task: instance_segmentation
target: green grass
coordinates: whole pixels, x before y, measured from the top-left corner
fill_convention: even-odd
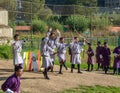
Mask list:
[[[76,88],[65,90],[59,93],[120,93],[120,88],[108,86],[108,87],[96,85],[97,86],[80,86],[77,88]]]

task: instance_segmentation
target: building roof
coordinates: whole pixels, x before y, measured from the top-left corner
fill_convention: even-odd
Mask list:
[[[120,27],[119,26],[117,27],[110,27],[107,29],[111,32],[120,32]]]
[[[16,26],[15,30],[20,31],[26,30],[24,31],[30,31],[31,30],[31,26]]]

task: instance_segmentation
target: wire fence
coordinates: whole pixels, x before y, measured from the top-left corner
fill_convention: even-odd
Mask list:
[[[96,31],[100,31],[97,29],[101,28],[101,26],[96,24],[94,21],[96,17],[96,16],[100,18],[104,18],[106,19],[104,23],[106,23],[103,25],[107,25],[112,21],[114,21],[114,19],[116,16],[120,18],[120,9],[113,8],[101,7],[90,7],[75,5],[58,5],[46,4],[39,2],[34,3],[32,0],[31,1],[31,2],[19,0],[0,0],[0,7],[7,10],[9,13],[9,21],[15,22],[15,24],[19,25],[19,21],[24,20],[27,24],[31,26],[32,19],[34,19],[36,15],[40,17],[42,19],[46,21],[47,19],[48,18],[56,16],[60,18],[62,17],[64,18],[60,20],[64,20],[65,17],[71,16],[75,17],[76,16],[83,15],[90,18],[91,20],[90,29],[91,33],[94,29],[91,28],[96,28]],[[109,45],[113,45],[114,46],[118,45],[118,36],[110,37],[103,37],[102,35],[99,37],[100,36],[96,36],[98,37],[90,35],[87,39],[92,42],[102,41],[107,41]],[[32,38],[33,33],[32,28],[29,34],[30,35],[31,33],[31,41],[27,42],[27,45],[23,47],[29,50],[31,46],[34,49],[39,49],[41,40],[41,38],[35,38],[37,39]],[[54,21],[55,21],[55,19],[51,20]],[[105,31],[102,33],[103,35]],[[74,26],[76,25],[75,23]],[[74,29],[75,31],[75,28]]]

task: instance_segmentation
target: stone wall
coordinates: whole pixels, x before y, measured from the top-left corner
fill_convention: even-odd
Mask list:
[[[0,44],[5,43],[5,40],[11,40],[11,39],[13,36],[13,29],[12,28],[8,26],[8,11],[4,10],[5,9],[0,9]]]
[[[4,10],[1,10],[0,8],[0,24],[2,25],[6,25],[7,27],[8,23],[8,11]]]

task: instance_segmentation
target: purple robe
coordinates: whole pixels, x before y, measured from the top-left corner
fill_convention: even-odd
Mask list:
[[[98,63],[102,63],[102,59],[100,58],[101,52],[102,47],[101,46],[97,46],[99,47],[96,47],[96,62]]]
[[[19,93],[20,89],[19,91],[20,85],[20,77],[17,77],[16,74],[14,74],[8,78],[3,84],[1,87],[2,90],[5,91],[8,89],[12,90],[14,92]]]
[[[114,57],[114,62],[113,67],[116,68],[120,68],[120,56],[118,57]],[[113,53],[120,54],[120,46],[119,46],[114,49]]]
[[[109,48],[102,47],[101,51],[103,58],[103,63],[102,61],[103,66],[109,66],[110,64],[110,57],[111,53]]]
[[[94,52],[92,48],[93,47],[89,47],[87,51],[88,56],[88,60],[87,63],[90,64],[94,64]]]

